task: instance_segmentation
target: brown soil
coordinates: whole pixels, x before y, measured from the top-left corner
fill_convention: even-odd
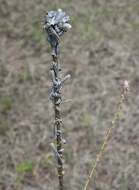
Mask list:
[[[50,47],[46,40],[46,35],[42,29],[43,18],[46,11],[57,8],[62,8],[71,16],[72,30],[66,34],[62,40],[61,48],[62,74],[70,73],[72,77],[71,81],[66,84],[63,89],[63,97],[62,112],[64,127],[63,131],[67,142],[65,149],[65,190],[82,190],[86,179],[102,142],[107,129],[110,125],[117,106],[118,99],[120,95],[121,87],[124,80],[130,80],[130,93],[128,99],[123,107],[122,119],[118,124],[108,145],[105,153],[101,162],[98,166],[95,179],[90,183],[90,190],[133,190],[139,190],[139,81],[139,0],[88,0],[84,1],[78,0],[65,0],[61,1],[55,0],[52,1],[48,0],[0,0],[0,190],[56,190],[58,182],[57,178],[56,163],[53,153],[49,145],[52,140],[53,122],[53,108],[49,96],[49,91],[51,84],[50,72],[49,71],[51,62]]]

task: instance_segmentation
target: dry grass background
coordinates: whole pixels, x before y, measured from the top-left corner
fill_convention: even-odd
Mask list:
[[[116,109],[117,98],[120,96],[120,88],[122,81],[126,79],[130,81],[131,91],[128,99],[123,109],[122,120],[118,125],[114,132],[103,159],[98,168],[95,181],[96,186],[96,190],[139,190],[139,76],[139,0],[88,0],[84,1],[78,0],[52,0],[54,1],[46,0],[0,0],[0,190],[50,190],[57,189],[57,180],[56,163],[49,145],[52,136],[53,116],[53,109],[50,101],[48,95],[50,84],[50,77],[49,70],[51,61],[50,50],[45,35],[42,30],[42,23],[43,17],[46,11],[56,8],[62,8],[71,15],[73,28],[70,32],[66,34],[62,42],[62,63],[63,73],[70,73],[73,79],[63,88],[64,100],[72,99],[73,100],[62,104],[62,109],[64,124],[64,135],[68,142],[65,148],[65,190],[81,190],[84,184],[93,161],[95,160],[96,155],[103,140],[106,130],[110,123]],[[92,189],[93,182],[90,186],[90,190]]]

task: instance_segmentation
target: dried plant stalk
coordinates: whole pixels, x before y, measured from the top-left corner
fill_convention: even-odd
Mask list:
[[[111,123],[112,124],[108,129],[106,135],[104,139],[104,141],[101,146],[100,149],[99,153],[98,153],[94,164],[89,175],[84,187],[83,190],[87,190],[90,182],[93,177],[95,176],[95,172],[98,164],[100,161],[107,146],[109,140],[115,127],[116,127],[116,123],[119,121],[121,112],[122,110],[122,106],[127,96],[127,94],[129,90],[129,85],[128,81],[124,81],[124,84],[122,88],[122,92],[118,103],[118,107],[116,113],[115,111],[114,117]]]
[[[63,159],[63,154],[61,150],[62,150],[62,144],[61,137],[62,139],[61,134],[61,126],[62,128],[61,123],[61,117],[60,112],[59,105],[54,104],[56,105],[54,106],[55,114],[55,119],[57,130],[56,128],[57,132],[57,152],[58,152],[61,159],[58,159],[58,172],[59,182],[60,190],[63,190],[63,177],[64,173],[63,166],[62,157]]]
[[[64,190],[63,175],[64,175],[63,158],[63,151],[62,146],[65,141],[62,137],[62,120],[61,116],[60,107],[62,101],[61,90],[63,84],[69,77],[69,75],[66,75],[62,80],[59,75],[59,74],[61,70],[60,68],[59,61],[59,53],[60,55],[59,48],[60,36],[62,36],[67,30],[71,28],[71,25],[67,22],[69,22],[69,16],[67,16],[65,12],[64,12],[60,9],[57,10],[59,11],[49,11],[45,17],[45,21],[44,28],[46,31],[48,35],[48,42],[50,43],[52,50],[52,55],[53,61],[51,69],[52,79],[53,85],[51,89],[50,98],[52,100],[54,107],[55,118],[54,127],[54,139],[55,143],[51,143],[51,146],[53,150],[54,151],[58,166],[57,166],[59,182],[59,190]]]

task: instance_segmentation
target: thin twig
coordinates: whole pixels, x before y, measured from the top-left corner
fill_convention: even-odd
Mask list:
[[[99,153],[98,153],[94,164],[89,175],[84,187],[83,190],[87,190],[88,187],[91,180],[95,175],[95,173],[97,166],[100,161],[107,146],[109,140],[112,135],[112,133],[115,127],[116,127],[116,123],[119,121],[122,108],[122,106],[129,90],[129,85],[127,80],[126,82],[125,80],[124,85],[122,89],[122,92],[120,97],[117,110],[114,115],[114,117],[111,123],[112,124],[108,129],[104,140],[100,148],[100,149]]]

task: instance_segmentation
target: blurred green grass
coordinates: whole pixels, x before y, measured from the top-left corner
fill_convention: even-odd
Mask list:
[[[4,95],[6,96],[0,96],[0,112],[4,112],[5,113],[10,110],[11,110],[14,103],[14,100],[12,96],[8,96]]]

